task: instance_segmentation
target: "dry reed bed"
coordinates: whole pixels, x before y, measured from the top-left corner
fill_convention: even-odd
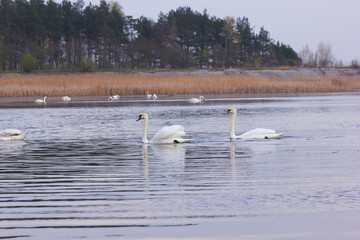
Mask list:
[[[102,74],[92,73],[90,74],[54,75],[34,75],[4,76],[0,78],[0,97],[53,96],[61,96],[65,95],[74,96],[99,96],[116,94],[123,95],[141,95],[147,92],[167,95],[186,94],[229,94],[252,93],[284,93],[317,92],[356,91],[360,89],[360,79],[356,78],[325,77],[317,78],[306,78],[302,77],[292,78],[277,78],[257,76],[215,75],[214,76],[208,75],[204,76],[200,75],[166,76],[162,76],[135,74]]]

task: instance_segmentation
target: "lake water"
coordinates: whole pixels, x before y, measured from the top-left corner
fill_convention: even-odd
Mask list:
[[[52,97],[45,106],[36,104],[28,99],[7,98],[0,101],[0,129],[13,128],[31,131],[24,142],[0,142],[0,239],[111,239],[158,238],[229,239],[312,239],[360,239],[360,94],[334,94],[326,96],[274,97],[248,97],[238,98],[234,96],[207,95],[203,104],[189,104],[185,100],[188,96],[159,96],[159,100],[146,100],[141,96],[122,97],[120,101],[108,102],[105,97],[89,98],[77,98],[66,104]],[[135,121],[143,111],[149,114],[148,137],[152,137],[161,127],[171,124],[184,125],[187,137],[195,139],[192,143],[176,145],[142,145],[141,140],[143,121]],[[230,106],[238,109],[238,115],[235,129],[237,134],[256,127],[270,128],[286,134],[280,139],[266,140],[229,140],[230,115],[223,115]]]

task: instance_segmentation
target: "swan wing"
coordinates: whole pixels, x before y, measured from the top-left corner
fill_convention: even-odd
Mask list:
[[[243,134],[239,136],[239,138],[256,139],[260,139],[271,138],[273,138],[269,136],[271,136],[276,135],[275,130],[269,129],[260,128],[256,128],[244,133]],[[269,137],[267,137],[268,135]]]
[[[191,103],[199,103],[200,101],[200,100],[196,98],[192,98],[187,100]]]
[[[185,139],[181,139],[181,137],[185,135],[184,127],[180,125],[170,125],[172,126],[168,126],[164,127],[161,129],[156,133],[151,141],[153,143],[166,143],[183,142],[181,141]]]

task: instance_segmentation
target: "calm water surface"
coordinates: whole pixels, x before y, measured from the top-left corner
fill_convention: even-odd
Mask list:
[[[0,142],[0,238],[39,239],[80,239],[172,238],[260,239],[360,239],[360,95],[329,95],[327,96],[246,98],[207,96],[205,103],[198,105],[189,104],[181,98],[161,96],[157,101],[147,101],[137,97],[126,97],[117,102],[107,102],[100,99],[78,99],[67,104],[52,100],[44,106],[26,100],[2,99],[0,103],[0,129],[10,128],[31,129],[25,142]],[[138,115],[145,112],[149,115],[148,137],[152,137],[161,127],[171,124],[182,124],[189,138],[195,138],[194,143],[178,145],[142,145],[141,140],[143,121],[136,122]],[[229,141],[230,116],[223,114],[230,106],[238,109],[236,128],[237,134],[256,127],[271,128],[287,134],[279,140],[245,140]]]

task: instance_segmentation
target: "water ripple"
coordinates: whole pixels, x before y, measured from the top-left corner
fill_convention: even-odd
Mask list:
[[[242,102],[231,101],[232,105],[239,109],[238,132],[255,127],[270,127],[286,133],[286,137],[279,140],[229,141],[228,137],[229,117],[222,115],[228,104],[216,102],[190,107],[177,102],[174,111],[168,112],[168,104],[119,106],[107,107],[80,107],[35,109],[24,109],[24,118],[15,124],[22,128],[29,127],[31,132],[25,142],[0,143],[1,156],[0,165],[0,238],[37,238],[46,239],[45,229],[98,229],[105,236],[117,236],[115,229],[179,227],[193,226],[218,219],[249,218],[279,214],[294,214],[333,211],[360,210],[360,179],[358,174],[360,169],[360,152],[358,147],[360,133],[355,119],[350,117],[356,105],[352,99],[345,99],[342,106],[336,105],[337,100],[319,101],[312,99],[293,99],[281,101]],[[178,145],[144,145],[140,143],[142,124],[135,121],[136,116],[145,110],[149,113],[149,136],[168,123],[184,125],[189,137],[195,138],[194,143]],[[6,118],[12,114],[13,108],[0,109],[5,119],[0,123],[9,125],[15,120]],[[44,121],[40,124],[35,116],[42,116]],[[90,234],[83,233],[84,238],[93,238]],[[112,116],[106,122],[102,116]],[[113,231],[99,229],[114,229]]]

